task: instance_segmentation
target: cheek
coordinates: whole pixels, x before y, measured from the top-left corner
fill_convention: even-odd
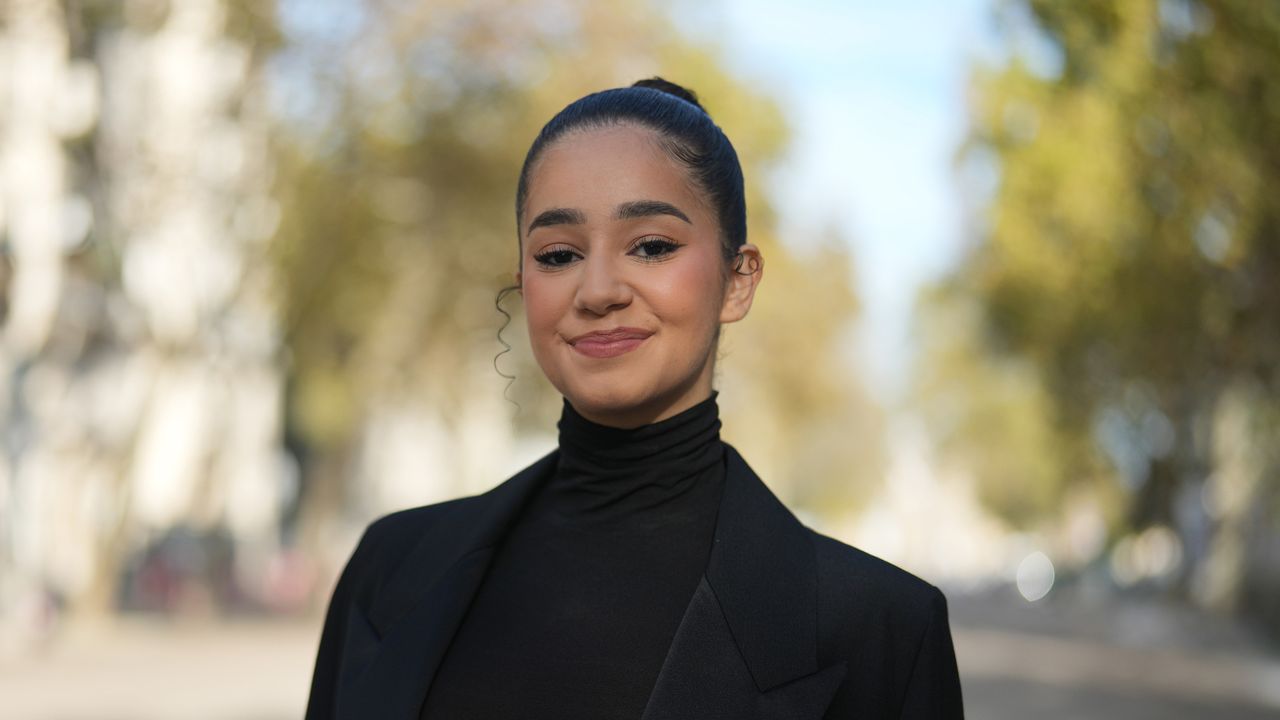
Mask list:
[[[651,295],[656,312],[669,322],[694,330],[703,330],[707,326],[718,322],[720,302],[720,279],[714,263],[705,258],[699,257],[696,262],[676,263],[654,285]]]
[[[559,295],[555,290],[555,284],[546,282],[542,279],[528,279],[525,284],[523,292],[526,316],[528,325],[531,331],[543,331],[553,329],[561,314]]]

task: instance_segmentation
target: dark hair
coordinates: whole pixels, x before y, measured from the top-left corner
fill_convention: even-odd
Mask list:
[[[721,229],[723,255],[727,263],[732,262],[747,236],[743,173],[735,150],[723,131],[714,123],[693,92],[659,77],[637,81],[630,87],[610,89],[590,94],[566,106],[543,127],[528,151],[519,178],[516,197],[517,236],[527,200],[529,179],[533,167],[547,146],[571,131],[633,123],[654,131],[663,150],[671,157],[686,167],[695,184],[705,195],[714,210]]]

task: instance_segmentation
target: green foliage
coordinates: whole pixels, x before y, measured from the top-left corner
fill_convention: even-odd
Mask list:
[[[993,506],[1022,525],[1048,519],[1070,486],[1098,481],[1100,470],[1128,494],[1127,523],[1178,522],[1173,506],[1179,493],[1198,488],[1210,470],[1209,446],[1202,429],[1225,387],[1243,382],[1260,388],[1258,403],[1274,402],[1280,390],[1280,201],[1274,191],[1280,174],[1280,4],[1138,0],[1127,2],[1006,2],[1004,17],[1009,46],[1048,49],[1037,63],[1017,54],[1006,66],[975,73],[972,135],[965,152],[987,152],[998,158],[1000,183],[979,221],[979,241],[923,314],[946,315],[948,303],[973,304],[978,316],[967,338],[935,348],[922,367],[923,400],[961,409],[955,418],[934,408],[957,453],[987,456],[978,473]],[[964,380],[963,398],[942,400],[941,385]],[[1018,387],[1014,406],[987,413],[1011,387]]]

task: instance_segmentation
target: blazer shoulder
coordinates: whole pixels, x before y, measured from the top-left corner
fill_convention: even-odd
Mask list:
[[[848,669],[847,679],[830,706],[827,717],[959,718],[963,716],[955,657],[950,635],[946,597],[937,587],[899,567],[859,549],[815,532],[813,539],[817,559],[819,591],[819,654],[821,663],[846,662]]]
[[[367,524],[347,561],[344,572],[353,576],[352,583],[364,585],[375,578],[381,578],[394,571],[425,534],[473,506],[476,496],[469,496],[390,512],[375,518]]]
[[[945,612],[945,596],[938,587],[891,563],[862,550],[811,530],[817,561],[819,579],[820,601],[827,608],[845,610],[862,616],[873,615],[900,628],[908,627],[921,631],[941,608]]]
[[[447,532],[464,531],[475,516],[494,504],[501,504],[521,494],[529,485],[529,481],[543,474],[557,459],[558,449],[544,455],[502,482],[480,493],[390,512],[374,519],[365,528],[360,544],[369,546],[371,554],[397,553],[417,543],[426,532],[438,529]]]
[[[389,512],[376,518],[368,523],[363,534],[364,540],[380,546],[398,546],[405,542],[412,542],[427,528],[431,527],[436,521],[454,512],[464,510],[475,501],[477,496],[468,496]]]
[[[478,526],[488,522],[485,517],[495,510],[503,511],[514,507],[556,461],[559,452],[553,450],[507,479],[484,492],[390,512],[376,518],[367,524],[348,563],[348,570],[359,578],[356,582],[366,586],[372,581],[376,584],[393,575],[420,550],[426,547],[427,557],[439,557],[437,551],[468,541]]]

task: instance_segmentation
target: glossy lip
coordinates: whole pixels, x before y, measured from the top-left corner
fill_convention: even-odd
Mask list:
[[[570,338],[568,342],[578,352],[589,357],[600,358],[610,358],[632,351],[654,333],[639,328],[621,327],[605,331],[595,331]]]

